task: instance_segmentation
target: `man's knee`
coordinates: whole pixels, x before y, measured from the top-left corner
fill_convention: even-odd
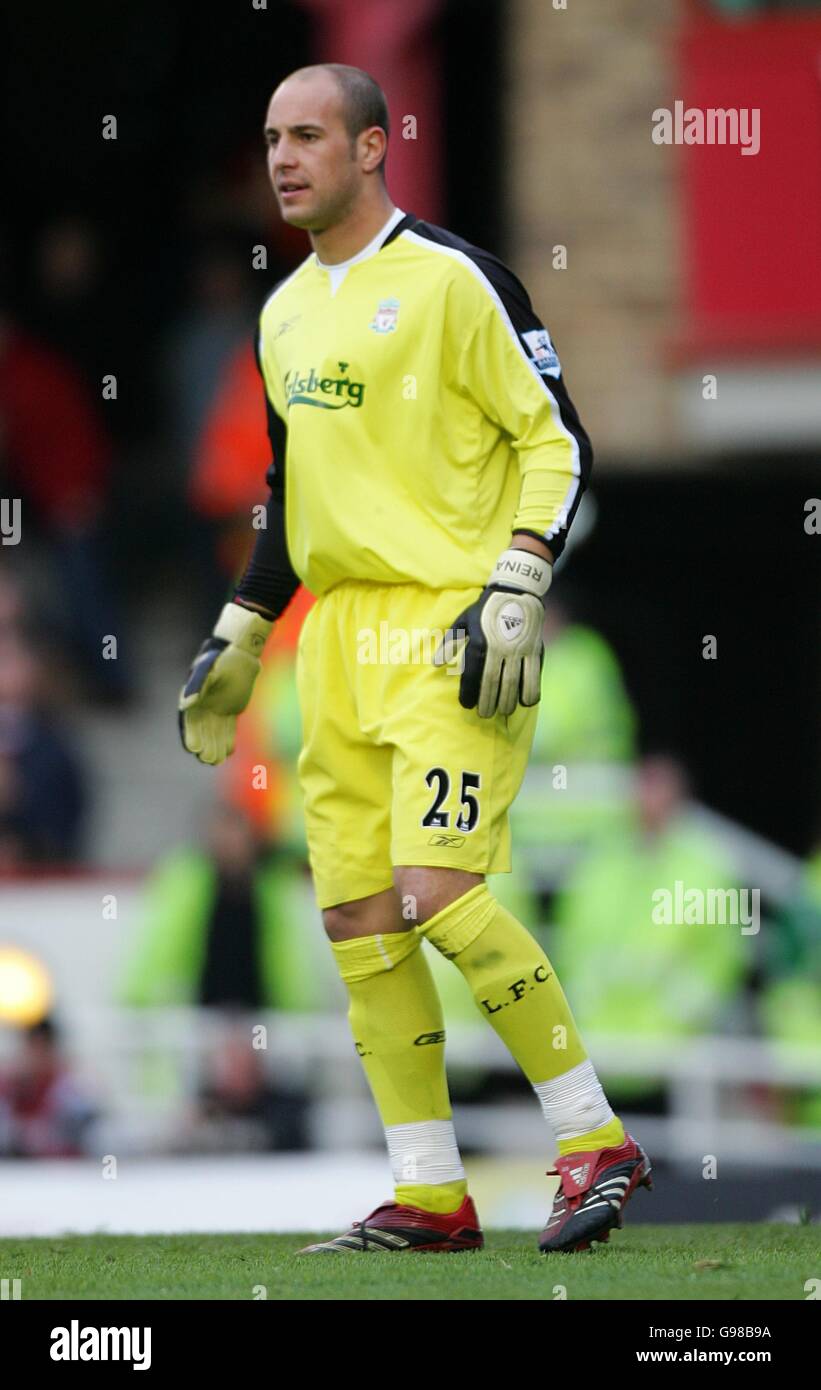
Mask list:
[[[322,915],[326,933],[331,941],[339,941],[361,936],[368,936],[410,929],[415,925],[414,921],[402,919],[395,890],[391,888],[375,895],[342,903],[323,909]]]
[[[399,906],[402,917],[408,921],[408,925],[421,925],[469,891],[484,882],[484,875],[453,868],[430,866],[396,866],[394,870],[394,880],[399,898]]]

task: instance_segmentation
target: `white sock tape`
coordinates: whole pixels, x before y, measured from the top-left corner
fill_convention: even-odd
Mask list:
[[[459,1152],[452,1121],[429,1121],[403,1124],[386,1127],[385,1132],[391,1164],[394,1183],[413,1183],[433,1185],[464,1180],[465,1175]]]
[[[604,1093],[591,1061],[587,1059],[565,1073],[546,1082],[534,1084],[534,1089],[541,1103],[544,1116],[554,1132],[556,1140],[566,1140],[599,1128],[615,1117]]]

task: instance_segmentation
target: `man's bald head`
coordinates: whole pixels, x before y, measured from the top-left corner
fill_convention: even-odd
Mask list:
[[[319,73],[326,73],[334,80],[339,92],[341,105],[340,112],[352,146],[363,131],[373,127],[379,127],[389,136],[390,125],[388,107],[384,92],[377,82],[364,70],[350,65],[334,63],[326,63],[306,66],[295,70],[283,82],[308,79]],[[385,157],[377,168],[384,179]]]

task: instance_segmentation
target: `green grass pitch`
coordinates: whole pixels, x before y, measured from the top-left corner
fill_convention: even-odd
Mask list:
[[[490,1230],[484,1251],[442,1255],[417,1253],[331,1254],[296,1257],[298,1247],[333,1233],[144,1236],[99,1235],[0,1240],[0,1278],[20,1279],[23,1300],[252,1300],[266,1297],[270,1300],[552,1300],[563,1296],[573,1300],[805,1300],[805,1281],[821,1277],[821,1232],[817,1226],[707,1224],[687,1226],[641,1226],[612,1233],[609,1246],[596,1245],[591,1253],[543,1256],[536,1247],[536,1235],[520,1231]]]

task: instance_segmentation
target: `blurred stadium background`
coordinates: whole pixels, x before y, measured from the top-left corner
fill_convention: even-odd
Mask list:
[[[593,485],[553,592],[537,750],[514,817],[515,873],[493,885],[533,927],[556,965],[612,1102],[652,1153],[662,1180],[635,1220],[815,1219],[821,1210],[821,632],[817,498],[821,488],[821,0],[568,0],[268,0],[267,6],[146,2],[120,11],[97,4],[3,8],[5,210],[0,218],[0,1037],[0,1236],[85,1231],[288,1229],[342,1224],[391,1192],[382,1134],[347,1028],[345,999],[313,900],[292,769],[300,734],[292,680],[292,647],[311,598],[301,593],[278,629],[234,758],[217,772],[182,754],[176,728],[176,690],[248,551],[250,506],[264,498],[265,416],[250,349],[256,316],[270,286],[307,253],[304,237],[280,225],[266,178],[260,127],[271,88],[293,67],[323,58],[365,66],[386,88],[394,126],[387,169],[394,202],[499,253],[521,275],[552,334],[597,456]],[[478,1016],[457,972],[431,952],[444,997],[456,1126],[485,1223],[535,1226],[546,1212],[553,1149],[529,1087]],[[651,113],[679,101],[698,107],[761,109],[761,149],[654,144]],[[760,931],[730,924],[664,927],[651,922],[652,893],[675,884],[760,893]]]

